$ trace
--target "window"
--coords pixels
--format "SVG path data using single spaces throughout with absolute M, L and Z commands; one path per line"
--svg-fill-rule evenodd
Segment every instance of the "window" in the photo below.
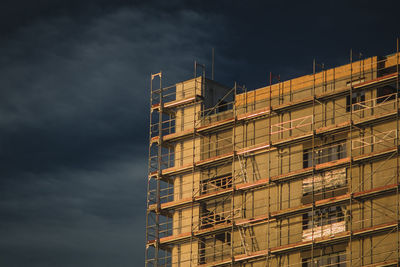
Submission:
M 206 262 L 206 247 L 205 242 L 206 242 L 205 238 L 200 238 L 199 241 L 199 254 L 198 263 L 201 264 L 205 264 Z
M 214 177 L 207 180 L 205 180 L 201 181 L 202 187 L 202 192 L 200 193 L 204 194 L 220 190 L 230 188 L 232 187 L 232 177 L 230 176 L 224 176 L 220 177 Z
M 216 234 L 215 236 L 217 240 L 218 240 L 228 245 L 230 245 L 231 239 L 231 234 L 229 232 L 225 232 L 225 233 Z
M 228 109 L 228 103 L 226 101 L 222 100 L 222 102 L 220 99 L 217 109 L 217 113 L 225 111 L 229 110 Z
M 182 210 L 178 210 L 178 234 L 181 234 L 182 228 L 183 217 L 182 214 Z
M 218 212 L 216 212 L 215 207 L 216 206 L 212 206 L 208 208 L 207 209 L 207 205 L 205 203 L 201 203 L 200 226 L 201 229 L 204 229 L 216 226 L 216 225 L 224 223 L 230 223 L 230 220 L 225 217 L 230 215 L 230 211 Z
M 178 257 L 177 262 L 177 266 L 180 267 L 181 267 L 181 253 L 182 255 L 181 250 L 181 246 L 179 243 L 177 246 L 177 255 L 178 253 L 177 257 L 178 255 L 177 259 Z
M 346 223 L 344 214 L 345 210 L 343 206 L 335 206 L 331 207 L 323 208 L 303 214 L 303 218 L 302 241 L 311 241 L 316 239 L 329 237 L 334 237 L 335 235 L 346 231 Z
M 206 263 L 217 261 L 218 259 L 222 259 L 230 257 L 231 245 L 231 232 L 224 232 L 226 233 L 221 233 L 213 235 L 210 235 L 206 237 L 200 237 L 198 245 L 198 261 L 199 265 L 202 264 L 208 264 Z
M 359 92 L 356 92 L 352 93 L 352 98 L 350 103 L 350 95 L 347 95 L 346 98 L 346 112 L 350 112 L 351 107 L 352 105 L 353 111 L 363 109 L 363 107 L 362 105 L 365 101 L 365 92 L 363 91 Z
M 315 148 L 314 151 L 314 159 L 315 165 L 324 163 L 344 158 L 346 157 L 346 143 L 342 143 L 338 144 L 335 144 L 328 147 L 322 148 Z M 303 168 L 307 168 L 312 166 L 312 149 L 308 149 L 303 151 Z
M 211 183 L 215 186 L 222 189 L 231 188 L 232 186 L 232 177 L 221 177 L 211 180 Z
M 377 89 L 377 103 L 381 103 L 386 101 L 393 100 L 395 99 L 395 95 L 397 88 L 396 90 L 395 85 L 390 85 L 382 87 L 381 87 Z M 384 97 L 387 96 L 389 97 Z
M 346 168 L 339 168 L 341 169 L 328 170 L 328 171 L 316 173 L 303 179 L 302 186 L 303 196 L 305 196 L 312 193 L 312 192 L 317 193 L 322 192 L 329 193 L 327 192 L 333 193 L 333 189 L 338 188 L 342 188 L 347 185 L 346 176 Z
M 302 267 L 322 266 L 337 267 L 346 267 L 346 256 L 345 251 L 341 252 L 340 252 L 323 255 L 318 257 L 314 257 L 313 259 L 309 258 L 305 259 L 302 260 Z M 312 264 L 311 260 L 312 261 L 314 262 Z
M 332 206 L 334 207 L 330 207 L 314 210 L 314 218 L 313 217 L 311 211 L 307 213 L 303 214 L 303 230 L 310 229 L 314 227 L 322 226 L 332 224 L 337 222 L 344 221 L 344 208 L 341 206 Z M 314 219 L 314 223 L 313 224 L 312 218 L 313 219 Z

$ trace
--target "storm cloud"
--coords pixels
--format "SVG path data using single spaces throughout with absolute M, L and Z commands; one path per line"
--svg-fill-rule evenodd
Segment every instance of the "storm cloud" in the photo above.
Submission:
M 146 184 L 149 81 L 150 73 L 165 69 L 168 80 L 173 81 L 190 77 L 194 58 L 203 59 L 208 56 L 204 47 L 214 37 L 206 30 L 214 23 L 218 23 L 218 16 L 210 19 L 192 10 L 181 10 L 168 14 L 144 8 L 134 9 L 121 7 L 99 17 L 93 17 L 82 22 L 71 16 L 49 16 L 17 29 L 2 42 L 0 77 L 2 89 L 0 93 L 1 163 L 2 170 L 0 204 L 0 264 L 4 266 L 55 266 L 126 266 L 138 260 L 143 260 Z
M 365 1 L 327 3 L 323 8 L 318 3 L 262 2 L 244 3 L 232 1 L 148 1 L 58 0 L 18 1 L 2 1 L 0 15 L 0 170 L 0 266 L 139 266 L 144 260 L 144 240 L 150 74 L 163 71 L 163 84 L 168 85 L 193 77 L 193 62 L 197 60 L 207 66 L 207 75 L 210 75 L 211 48 L 216 50 L 216 79 L 231 87 L 235 80 L 251 89 L 265 85 L 270 71 L 287 78 L 310 73 L 313 58 L 329 67 L 347 62 L 350 49 L 354 48 L 365 56 L 389 54 L 395 50 L 395 39 L 399 33 L 396 10 L 393 6 L 389 10 Z

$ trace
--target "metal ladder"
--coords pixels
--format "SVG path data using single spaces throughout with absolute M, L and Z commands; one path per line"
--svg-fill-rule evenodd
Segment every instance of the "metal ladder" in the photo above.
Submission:
M 239 226 L 239 232 L 242 246 L 246 252 L 244 253 L 248 255 L 250 252 L 254 251 L 258 251 L 259 249 L 253 227 L 251 226 Z M 246 242 L 246 228 L 248 233 L 248 239 L 247 237 L 248 242 Z
M 240 172 L 244 182 L 248 182 L 247 175 L 247 169 L 244 162 L 244 155 L 240 156 L 242 155 L 237 155 L 239 162 L 241 171 L 240 169 Z

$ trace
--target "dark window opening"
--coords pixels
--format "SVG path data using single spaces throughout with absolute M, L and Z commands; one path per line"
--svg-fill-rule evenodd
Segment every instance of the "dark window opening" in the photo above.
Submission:
M 363 91 L 359 92 L 356 92 L 352 93 L 352 97 L 351 102 L 350 104 L 350 95 L 347 95 L 346 98 L 346 112 L 350 112 L 351 106 L 352 106 L 353 111 L 362 109 L 364 108 L 365 96 L 365 92 Z
M 199 238 L 198 247 L 198 253 L 199 251 L 198 260 L 198 264 L 205 264 L 214 261 L 218 258 L 222 259 L 229 255 L 230 251 L 227 246 L 231 246 L 231 234 L 232 233 L 228 232 L 212 235 L 205 237 Z
M 385 102 L 390 100 L 394 100 L 396 98 L 395 95 L 395 94 L 397 90 L 395 87 L 395 85 L 393 86 L 388 85 L 388 86 L 381 87 L 377 89 L 377 101 L 375 102 L 380 103 Z M 387 96 L 389 97 L 384 97 Z
M 219 214 L 226 214 L 224 213 L 216 213 L 215 209 L 211 210 L 207 209 L 205 204 L 201 204 L 201 223 L 200 228 L 203 229 L 209 228 L 224 223 L 228 223 L 232 222 L 223 216 Z
M 220 178 L 213 180 L 215 181 L 211 181 L 211 183 L 218 187 L 222 189 L 231 188 L 232 186 L 231 179 L 233 178 L 229 177 L 222 177 L 224 178 Z
M 199 243 L 199 264 L 205 264 L 206 262 L 205 252 L 206 252 L 205 238 L 200 238 Z
M 337 222 L 344 221 L 344 208 L 341 206 L 332 206 L 334 207 L 329 207 L 315 210 L 314 212 L 314 216 L 312 216 L 313 214 L 311 211 L 307 213 L 303 214 L 303 230 L 310 229 L 314 227 L 322 226 L 332 224 Z
M 202 181 L 202 194 L 203 194 L 220 190 L 230 188 L 232 187 L 232 177 L 230 176 L 224 176 L 222 177 L 214 177 L 210 179 Z
M 231 238 L 231 234 L 229 233 L 220 233 L 222 234 L 218 234 L 215 236 L 217 240 L 218 240 L 226 244 L 230 245 Z
M 340 143 L 342 144 L 333 145 L 329 147 L 323 148 L 315 148 L 314 151 L 314 161 L 315 165 L 324 163 L 344 158 L 346 157 L 346 143 Z M 312 161 L 312 149 L 308 149 L 303 151 L 303 168 L 307 168 L 313 166 Z
M 226 101 L 222 100 L 221 102 L 220 100 L 217 108 L 217 112 L 219 113 L 220 112 L 226 111 L 228 110 L 228 106 Z
M 314 259 L 309 258 L 303 259 L 302 262 L 302 267 L 326 266 L 333 267 L 346 267 L 346 256 L 345 251 L 341 251 L 343 252 L 332 253 L 312 258 Z
M 307 168 L 310 167 L 311 163 L 311 156 L 312 150 L 308 150 L 310 149 L 303 151 L 303 168 Z

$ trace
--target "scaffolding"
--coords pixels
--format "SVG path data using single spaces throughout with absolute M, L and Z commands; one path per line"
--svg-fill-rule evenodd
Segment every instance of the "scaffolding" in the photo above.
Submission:
M 399 51 L 397 40 L 396 53 L 383 57 L 373 57 L 354 61 L 351 51 L 349 64 L 329 69 L 313 60 L 313 74 L 282 82 L 279 77 L 270 73 L 268 86 L 251 91 L 235 83 L 232 87 L 227 87 L 205 77 L 205 66 L 195 63 L 194 79 L 168 87 L 162 87 L 162 72 L 151 75 L 149 157 L 146 222 L 146 266 L 399 266 L 400 252 L 399 219 Z

